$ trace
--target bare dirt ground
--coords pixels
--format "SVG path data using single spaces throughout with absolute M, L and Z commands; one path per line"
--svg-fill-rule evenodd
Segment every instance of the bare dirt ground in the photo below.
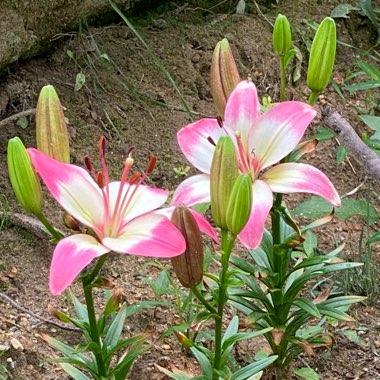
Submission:
M 132 144 L 136 147 L 134 157 L 138 166 L 144 168 L 151 153 L 157 154 L 160 162 L 150 178 L 154 185 L 173 190 L 184 177 L 177 178 L 174 168 L 185 168 L 188 164 L 176 144 L 176 132 L 189 121 L 173 88 L 157 67 L 149 53 L 126 26 L 121 24 L 83 30 L 79 33 L 57 36 L 56 49 L 50 55 L 12 66 L 0 82 L 0 118 L 4 119 L 18 112 L 35 107 L 40 88 L 48 83 L 54 85 L 66 109 L 65 114 L 69 121 L 72 163 L 82 164 L 84 154 L 96 157 L 96 143 L 102 134 L 109 140 L 108 161 L 114 178 L 119 177 L 126 148 Z M 271 51 L 272 24 L 277 13 L 286 14 L 294 27 L 296 44 L 307 57 L 305 45 L 311 42 L 312 32 L 304 20 L 320 22 L 341 0 L 325 0 L 322 7 L 315 1 L 288 1 L 275 9 L 257 8 L 254 2 L 247 2 L 246 15 L 233 14 L 232 1 L 222 2 L 217 6 L 205 1 L 202 7 L 189 3 L 171 3 L 160 9 L 146 11 L 134 20 L 143 37 L 171 74 L 196 117 L 215 114 L 209 88 L 209 73 L 212 51 L 218 40 L 227 36 L 232 46 L 242 78 L 250 76 L 257 86 L 260 96 L 269 96 L 278 101 L 279 89 L 279 71 L 275 55 Z M 46 310 L 49 304 L 65 308 L 65 297 L 55 298 L 50 295 L 47 282 L 52 246 L 26 229 L 4 218 L 0 235 L 0 290 L 17 303 L 43 317 L 51 318 Z M 0 377 L 19 379 L 68 379 L 60 367 L 45 360 L 55 354 L 40 337 L 43 332 L 72 343 L 78 342 L 78 334 L 52 327 L 0 298 L 0 347 L 11 347 L 0 352 Z M 380 379 L 380 304 L 375 302 L 374 306 L 358 305 L 350 311 L 358 322 L 352 326 L 338 325 L 338 329 L 363 327 L 359 333 L 362 343 L 355 343 L 331 330 L 337 342 L 315 358 L 301 357 L 294 367 L 308 365 L 318 371 L 322 379 Z M 176 319 L 171 310 L 159 308 L 133 315 L 127 322 L 125 334 L 150 331 L 151 349 L 138 360 L 129 379 L 167 379 L 155 368 L 154 363 L 169 369 L 172 364 L 179 368 L 197 372 L 195 361 L 182 350 L 176 339 L 159 337 Z M 153 298 L 144 280 L 145 276 L 155 277 L 159 272 L 156 268 L 145 265 L 145 259 L 116 255 L 106 265 L 105 274 L 119 286 L 124 288 L 130 303 Z M 353 159 L 354 172 L 347 161 L 340 165 L 336 164 L 336 143 L 332 141 L 320 145 L 318 151 L 306 159 L 331 177 L 340 194 L 346 194 L 361 183 L 365 175 Z M 23 212 L 14 200 L 6 172 L 6 148 L 9 137 L 20 136 L 27 146 L 35 146 L 34 119 L 24 130 L 14 122 L 2 127 L 0 140 L 1 200 L 3 212 Z M 333 248 L 338 241 L 346 241 L 349 254 L 354 261 L 358 245 L 357 219 L 346 223 L 336 221 L 320 231 L 318 236 L 322 248 Z M 349 95 L 343 99 L 329 86 L 322 101 L 330 103 L 360 131 L 365 129 L 357 114 L 368 109 L 367 94 Z M 367 50 L 375 40 L 374 31 L 365 19 L 337 20 L 339 40 Z M 339 46 L 334 77 L 343 78 L 353 71 L 362 50 Z M 288 91 L 291 98 L 307 100 L 304 67 L 301 72 L 302 78 Z M 46 193 L 45 209 L 48 216 L 59 225 L 63 212 Z M 77 72 L 85 73 L 86 81 L 81 91 L 73 91 Z M 257 347 L 253 343 L 243 348 L 243 357 L 253 355 Z M 308 197 L 287 197 L 290 206 Z M 315 132 L 318 126 L 318 118 L 310 128 L 310 133 Z M 377 184 L 367 179 L 366 185 L 376 189 Z M 14 339 L 21 343 L 22 348 L 13 347 Z

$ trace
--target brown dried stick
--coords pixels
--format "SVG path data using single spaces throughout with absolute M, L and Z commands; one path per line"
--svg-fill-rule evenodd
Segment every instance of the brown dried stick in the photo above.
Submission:
M 36 314 L 30 310 L 20 305 L 11 298 L 5 294 L 1 292 L 0 293 L 0 299 L 11 304 L 11 305 L 17 309 L 22 312 L 30 315 L 35 318 L 39 320 L 57 327 L 64 330 L 79 332 L 81 331 L 81 329 L 74 327 L 67 326 L 56 322 L 52 320 L 45 318 Z
M 20 117 L 34 115 L 36 111 L 36 109 L 34 108 L 32 109 L 26 110 L 13 115 L 5 119 L 1 120 L 0 121 L 0 127 L 2 127 L 20 118 Z
M 354 158 L 361 164 L 371 177 L 380 182 L 380 159 L 375 152 L 366 145 L 358 135 L 350 124 L 338 112 L 331 108 L 331 106 L 325 104 L 321 106 L 322 122 L 325 126 L 335 132 L 340 141 L 347 149 L 353 158 Z

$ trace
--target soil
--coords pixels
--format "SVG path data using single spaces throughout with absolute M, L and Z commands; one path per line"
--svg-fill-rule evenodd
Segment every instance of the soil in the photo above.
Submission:
M 175 132 L 190 122 L 173 87 L 165 77 L 150 53 L 124 24 L 105 27 L 84 29 L 79 32 L 57 37 L 55 50 L 48 55 L 12 66 L 0 84 L 0 118 L 4 119 L 16 113 L 35 107 L 39 91 L 44 84 L 54 85 L 66 110 L 65 114 L 69 122 L 72 163 L 82 164 L 84 155 L 89 154 L 95 161 L 97 141 L 102 134 L 108 138 L 107 158 L 113 179 L 119 177 L 125 153 L 129 146 L 135 146 L 134 156 L 137 167 L 144 168 L 151 154 L 158 155 L 159 162 L 149 180 L 152 185 L 173 190 L 185 178 L 173 169 L 184 169 L 188 164 L 177 146 Z M 209 89 L 209 74 L 212 52 L 217 41 L 224 37 L 229 38 L 242 78 L 250 76 L 257 86 L 260 96 L 270 96 L 277 101 L 279 94 L 279 71 L 276 57 L 271 50 L 272 23 L 278 13 L 286 14 L 294 27 L 296 45 L 300 47 L 305 61 L 313 33 L 305 20 L 318 22 L 337 5 L 347 1 L 323 0 L 323 7 L 316 1 L 283 1 L 275 8 L 247 1 L 245 14 L 235 14 L 233 1 L 173 3 L 135 15 L 133 21 L 144 39 L 173 77 L 195 117 L 214 116 L 215 112 Z M 1 200 L 3 219 L 0 240 L 2 248 L 0 259 L 0 290 L 18 304 L 42 317 L 52 319 L 48 312 L 48 305 L 67 308 L 64 296 L 55 298 L 50 295 L 47 282 L 52 246 L 48 241 L 39 237 L 21 221 L 15 222 L 11 215 L 23 212 L 15 200 L 6 173 L 6 146 L 9 138 L 19 135 L 27 146 L 35 146 L 34 121 L 32 117 L 29 124 L 24 130 L 15 121 L 3 126 L 0 142 Z M 51 326 L 0 297 L 0 378 L 27 379 L 68 379 L 59 366 L 46 360 L 56 355 L 41 338 L 44 333 L 73 344 L 79 342 L 79 334 Z M 360 304 L 349 311 L 357 320 L 355 325 L 340 324 L 331 330 L 336 343 L 328 349 L 321 349 L 316 357 L 301 356 L 294 364 L 293 368 L 309 366 L 317 370 L 322 379 L 380 379 L 380 303 L 376 302 L 371 306 Z M 174 367 L 193 373 L 198 371 L 195 361 L 185 352 L 173 337 L 160 337 L 178 318 L 170 309 L 159 307 L 131 315 L 125 327 L 125 334 L 149 332 L 150 350 L 137 360 L 129 379 L 168 379 L 155 366 Z M 377 184 L 367 177 L 352 157 L 341 164 L 336 163 L 337 143 L 332 140 L 319 145 L 318 152 L 309 156 L 306 160 L 326 173 L 332 180 L 340 194 L 347 194 L 365 180 L 365 185 L 352 196 L 364 198 L 371 188 L 373 200 L 377 206 Z M 362 50 L 339 45 L 334 76 L 338 83 L 356 70 L 356 62 L 376 40 L 375 30 L 365 17 L 354 15 L 348 19 L 337 19 L 338 39 Z M 155 297 L 146 284 L 145 277 L 155 278 L 160 270 L 145 259 L 128 256 L 114 255 L 107 263 L 104 274 L 125 291 L 127 300 L 130 304 Z M 361 132 L 365 129 L 358 116 L 358 112 L 380 112 L 373 103 L 377 93 L 345 93 L 342 100 L 331 85 L 319 101 L 330 103 Z M 347 222 L 336 221 L 318 231 L 319 246 L 324 250 L 335 247 L 336 242 L 346 242 L 349 260 L 357 258 L 361 220 L 355 219 Z M 288 89 L 290 98 L 306 101 L 308 93 L 305 83 L 305 67 L 301 66 L 301 79 Z M 46 193 L 44 210 L 49 219 L 61 227 L 63 212 Z M 362 341 L 354 343 L 340 332 L 348 328 L 356 330 Z M 253 356 L 259 345 L 252 344 L 242 347 L 242 358 Z M 85 85 L 75 92 L 75 78 L 80 71 L 86 76 Z M 309 197 L 301 195 L 285 197 L 290 207 Z M 307 133 L 314 133 L 320 125 L 318 117 Z M 99 291 L 96 302 L 102 303 L 102 295 Z M 80 289 L 74 286 L 73 290 L 80 298 Z M 376 223 L 371 231 L 376 231 Z

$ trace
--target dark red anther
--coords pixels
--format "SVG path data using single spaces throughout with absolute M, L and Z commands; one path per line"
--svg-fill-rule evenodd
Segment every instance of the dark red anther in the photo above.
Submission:
M 216 119 L 220 128 L 223 128 L 223 120 L 221 116 L 217 116 L 217 117 Z
M 146 173 L 147 175 L 151 173 L 154 169 L 156 165 L 157 161 L 157 157 L 153 155 L 150 159 L 148 165 L 147 170 L 146 168 Z
M 132 185 L 133 184 L 137 182 L 141 177 L 141 173 L 137 172 L 136 172 L 134 173 L 133 173 L 128 182 Z
M 101 171 L 97 173 L 96 178 L 97 183 L 100 188 L 103 188 L 105 184 L 104 181 L 104 176 L 103 171 L 102 173 Z
M 101 136 L 98 143 L 99 154 L 104 158 L 105 157 L 106 147 L 106 142 L 107 142 L 105 137 L 103 136 Z
M 214 140 L 213 140 L 211 136 L 208 136 L 207 139 L 212 145 L 216 146 L 216 144 Z
M 88 171 L 91 173 L 93 172 L 93 168 L 90 157 L 87 155 L 85 156 L 84 157 L 84 163 Z

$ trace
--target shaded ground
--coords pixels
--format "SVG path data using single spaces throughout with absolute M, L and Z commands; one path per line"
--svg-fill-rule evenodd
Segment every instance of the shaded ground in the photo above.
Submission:
M 176 132 L 189 121 L 173 88 L 152 60 L 150 55 L 128 28 L 122 25 L 93 29 L 69 36 L 58 36 L 57 49 L 51 55 L 12 67 L 0 85 L 0 113 L 1 119 L 35 106 L 39 89 L 46 84 L 53 84 L 58 92 L 70 123 L 72 162 L 81 164 L 85 153 L 96 159 L 96 143 L 102 134 L 109 139 L 108 161 L 114 178 L 119 177 L 126 148 L 131 145 L 136 146 L 134 157 L 138 166 L 145 167 L 150 154 L 157 154 L 159 162 L 150 179 L 154 185 L 173 190 L 181 180 L 173 169 L 188 166 L 176 143 Z M 320 22 L 340 1 L 324 1 L 323 8 L 309 1 L 287 1 L 287 9 L 261 9 L 259 14 L 254 3 L 247 5 L 247 15 L 228 14 L 234 8 L 228 3 L 218 7 L 171 4 L 164 10 L 151 13 L 139 28 L 144 38 L 171 73 L 196 118 L 204 115 L 213 116 L 214 112 L 208 82 L 212 51 L 217 41 L 226 36 L 231 42 L 242 77 L 251 76 L 258 88 L 260 96 L 270 95 L 276 101 L 279 93 L 279 72 L 275 56 L 270 50 L 272 28 L 270 24 L 278 12 L 288 15 L 291 22 L 297 25 L 295 42 L 306 55 L 305 47 L 313 33 L 301 19 Z M 54 298 L 48 293 L 47 281 L 52 245 L 18 226 L 7 225 L 5 220 L 0 237 L 2 252 L 0 259 L 0 287 L 9 297 L 38 314 L 49 318 L 47 304 L 65 307 L 64 298 Z M 53 354 L 39 335 L 43 332 L 76 343 L 78 336 L 52 327 L 0 300 L 0 345 L 8 345 L 14 337 L 22 344 L 23 350 L 12 347 L 1 355 L 1 360 L 15 379 L 67 379 L 58 366 L 45 362 Z M 360 334 L 362 344 L 355 343 L 336 333 L 336 344 L 317 358 L 302 358 L 294 365 L 304 366 L 306 362 L 320 373 L 322 379 L 380 379 L 380 362 L 377 351 L 380 347 L 380 304 L 373 307 L 357 306 L 352 313 L 364 329 Z M 171 366 L 196 371 L 195 361 L 181 351 L 180 345 L 171 338 L 159 338 L 175 319 L 172 310 L 158 309 L 133 315 L 125 328 L 126 334 L 150 330 L 152 349 L 135 364 L 131 379 L 167 379 L 155 369 L 155 363 L 167 368 Z M 153 298 L 144 281 L 144 276 L 156 276 L 159 270 L 145 265 L 146 259 L 114 255 L 106 267 L 106 274 L 125 289 L 129 302 Z M 340 194 L 347 194 L 365 178 L 357 164 L 355 174 L 348 163 L 337 165 L 335 158 L 337 145 L 333 141 L 324 144 L 306 160 L 324 171 L 332 179 Z M 2 208 L 13 213 L 22 211 L 13 198 L 6 174 L 6 145 L 9 138 L 19 135 L 29 147 L 35 145 L 33 120 L 25 130 L 12 123 L 2 127 L 0 143 L 0 171 L 5 174 L 0 178 Z M 346 224 L 336 221 L 320 231 L 319 237 L 322 248 L 332 248 L 339 241 L 348 241 L 348 252 L 354 260 L 358 245 L 357 220 Z M 349 44 L 368 49 L 373 41 L 373 29 L 364 19 L 355 24 L 352 20 L 338 22 L 339 38 Z M 356 110 L 364 111 L 368 106 L 365 96 L 340 99 L 333 87 L 326 91 L 324 101 L 330 102 L 353 124 L 362 128 Z M 339 46 L 335 76 L 344 77 L 354 70 L 358 51 Z M 45 207 L 47 216 L 61 224 L 62 212 L 48 196 Z M 307 91 L 301 79 L 290 91 L 290 97 L 306 99 Z M 86 75 L 85 86 L 79 91 L 74 91 L 75 76 L 81 71 Z M 243 356 L 252 356 L 257 348 L 253 342 L 243 349 Z M 305 198 L 288 197 L 291 205 Z M 318 120 L 309 128 L 315 133 Z M 361 25 L 353 31 L 353 24 Z M 339 329 L 348 327 L 340 324 Z

